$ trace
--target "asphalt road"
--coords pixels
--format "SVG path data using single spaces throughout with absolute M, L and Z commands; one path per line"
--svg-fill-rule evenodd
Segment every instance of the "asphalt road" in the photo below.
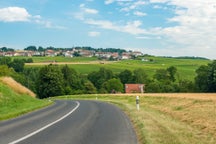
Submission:
M 41 110 L 33 112 L 17 118 L 7 121 L 0 122 L 0 144 L 138 144 L 137 139 L 131 124 L 127 116 L 119 109 L 113 105 L 107 103 L 95 101 L 77 101 L 65 100 L 63 101 L 56 101 L 56 104 L 53 105 Z

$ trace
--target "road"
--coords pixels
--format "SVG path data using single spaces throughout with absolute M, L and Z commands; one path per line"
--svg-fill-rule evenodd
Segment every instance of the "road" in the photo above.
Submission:
M 59 100 L 53 105 L 43 109 L 33 112 L 11 120 L 5 121 L 0 122 L 0 144 L 136 144 L 138 143 L 133 129 L 131 123 L 128 118 L 120 109 L 113 105 L 104 102 L 94 101 L 81 101 L 63 100 Z

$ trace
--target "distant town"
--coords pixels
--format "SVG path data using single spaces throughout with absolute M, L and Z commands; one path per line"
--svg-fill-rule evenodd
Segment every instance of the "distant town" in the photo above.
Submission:
M 24 50 L 16 50 L 12 48 L 10 48 L 4 47 L 0 48 L 0 56 L 6 56 L 10 57 L 19 56 L 31 57 L 36 56 L 42 56 L 53 57 L 57 56 L 72 57 L 97 57 L 100 59 L 113 60 L 117 60 L 132 59 L 136 57 L 144 55 L 143 54 L 143 53 L 139 51 L 127 51 L 123 49 L 115 48 L 104 48 L 106 49 L 101 48 L 83 47 L 63 48 L 47 47 L 47 48 L 32 46 L 27 46 L 29 47 L 22 49 Z

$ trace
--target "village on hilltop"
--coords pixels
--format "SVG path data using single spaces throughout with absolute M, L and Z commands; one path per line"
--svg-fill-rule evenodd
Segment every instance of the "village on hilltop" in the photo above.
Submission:
M 40 56 L 55 57 L 55 56 L 74 57 L 97 57 L 101 59 L 118 60 L 131 59 L 138 56 L 142 56 L 143 54 L 142 52 L 136 51 L 127 51 L 123 49 L 108 48 L 104 49 L 100 48 L 101 49 L 96 49 L 89 47 L 84 47 L 64 48 L 56 48 L 52 47 L 44 48 L 39 47 L 38 49 L 34 46 L 30 46 L 22 50 L 17 50 L 10 48 L 8 48 L 4 47 L 0 48 L 0 56 L 7 56 L 11 57 L 18 56 L 23 56 L 27 57 Z

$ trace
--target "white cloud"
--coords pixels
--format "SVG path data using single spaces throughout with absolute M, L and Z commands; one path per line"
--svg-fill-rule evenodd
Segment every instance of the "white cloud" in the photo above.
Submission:
M 95 9 L 92 9 L 86 8 L 84 9 L 85 13 L 92 14 L 97 14 L 99 12 Z
M 147 14 L 139 11 L 135 11 L 134 14 L 134 15 L 142 17 L 147 15 Z
M 177 24 L 174 26 L 162 28 L 159 30 L 161 31 L 155 32 L 159 35 L 164 35 L 172 41 L 173 41 L 179 44 L 188 49 L 188 52 L 192 53 L 192 51 L 197 54 L 197 51 L 202 52 L 201 54 L 216 51 L 215 48 L 216 31 L 215 27 L 216 23 L 216 1 L 214 0 L 189 0 L 185 1 L 181 0 L 150 0 L 151 3 L 157 3 L 157 5 L 160 3 L 165 4 L 168 6 L 172 5 L 176 7 L 174 11 L 175 16 L 172 17 L 167 20 L 172 23 L 173 22 Z M 211 54 L 206 54 L 209 55 Z
M 95 37 L 100 36 L 100 32 L 92 31 L 87 34 L 91 37 Z
M 107 4 L 107 5 L 112 3 L 116 1 L 114 0 L 105 0 L 105 4 Z
M 85 4 L 80 4 L 80 7 L 83 13 L 90 14 L 97 14 L 98 12 L 98 10 L 94 9 L 87 8 L 86 9 Z
M 9 22 L 17 22 L 30 21 L 28 20 L 32 17 L 31 16 L 25 8 L 17 7 L 6 7 L 8 8 L 4 8 L 0 9 L 0 21 Z
M 122 8 L 121 11 L 126 11 L 127 12 L 133 10 L 135 10 L 140 7 L 147 4 L 148 3 L 142 0 L 138 0 L 138 1 L 132 3 L 130 0 L 128 3 L 124 4 L 128 6 Z
M 25 8 L 19 7 L 8 7 L 0 9 L 0 21 L 7 22 L 29 22 L 38 24 L 42 25 L 46 28 L 63 29 L 65 29 L 66 28 L 61 26 L 55 25 L 51 22 L 46 20 L 45 19 L 44 21 L 40 15 L 36 15 L 34 16 L 30 14 L 29 13 Z
M 85 23 L 92 25 L 94 25 L 104 29 L 114 30 L 117 31 L 131 34 L 135 35 L 142 34 L 147 34 L 147 31 L 139 27 L 142 25 L 141 21 L 136 21 L 128 22 L 124 25 L 119 25 L 114 23 L 110 21 L 100 20 L 87 19 L 86 21 L 85 19 Z

